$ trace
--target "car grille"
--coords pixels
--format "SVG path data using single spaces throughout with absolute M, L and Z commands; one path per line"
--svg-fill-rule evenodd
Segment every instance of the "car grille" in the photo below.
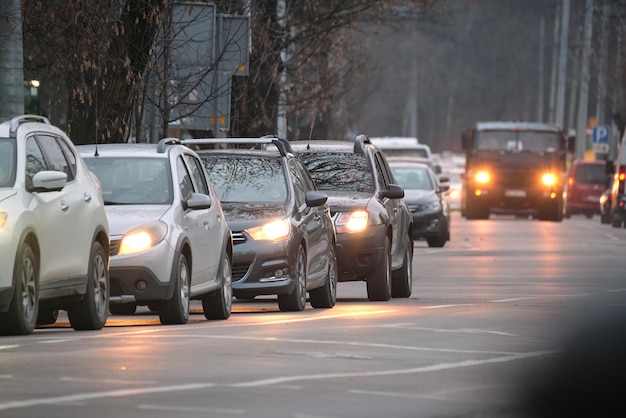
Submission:
M 243 278 L 246 274 L 250 266 L 250 265 L 246 264 L 248 265 L 242 265 L 234 266 L 233 265 L 231 274 L 232 276 L 232 281 L 235 282 Z
M 119 249 L 121 240 L 119 239 L 115 240 L 111 240 L 110 243 L 110 256 L 114 256 L 118 254 Z
M 246 236 L 242 233 L 244 232 L 232 232 L 232 236 L 233 242 L 236 246 L 236 244 L 245 243 L 247 240 Z

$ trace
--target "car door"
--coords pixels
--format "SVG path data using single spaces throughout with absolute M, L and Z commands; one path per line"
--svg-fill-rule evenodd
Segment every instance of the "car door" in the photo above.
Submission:
M 223 226 L 220 221 L 219 205 L 213 203 L 209 209 L 186 209 L 186 215 L 188 228 L 187 232 L 191 243 L 193 256 L 192 265 L 192 287 L 196 287 L 192 293 L 205 288 L 215 281 L 220 261 L 223 232 Z M 212 198 L 200 161 L 194 156 L 189 154 L 183 154 L 178 160 L 178 176 L 186 183 L 190 183 L 192 192 L 206 195 Z M 189 196 L 189 192 L 184 193 Z
M 49 288 L 77 284 L 86 277 L 89 261 L 90 245 L 94 231 L 90 229 L 92 211 L 89 201 L 99 197 L 93 196 L 85 183 L 76 178 L 76 164 L 75 157 L 67 147 L 65 154 L 59 143 L 62 139 L 47 133 L 40 133 L 26 139 L 26 156 L 27 184 L 35 173 L 43 169 L 65 172 L 68 178 L 67 183 L 61 191 L 42 192 L 34 194 L 35 214 L 40 223 L 39 230 L 44 232 L 39 235 L 41 254 L 40 286 L 43 291 Z M 49 283 L 54 279 L 55 283 Z
M 326 204 L 320 207 L 310 207 L 306 206 L 305 199 L 306 193 L 315 189 L 314 184 L 303 164 L 298 160 L 289 160 L 289 167 L 290 175 L 292 178 L 297 208 L 300 214 L 303 233 L 308 244 L 308 276 L 310 281 L 319 279 L 321 275 L 326 274 L 329 257 L 331 243 L 328 225 L 324 220 L 325 212 L 328 208 Z
M 402 199 L 391 199 L 384 197 L 381 202 L 385 207 L 389 217 L 393 232 L 392 231 L 393 237 L 391 244 L 391 254 L 394 255 L 400 251 L 401 242 L 398 238 L 401 231 L 401 207 Z M 378 183 L 380 190 L 388 190 L 390 184 L 392 183 L 393 177 L 389 168 L 381 154 L 378 152 L 374 154 L 374 158 L 376 171 L 376 180 Z

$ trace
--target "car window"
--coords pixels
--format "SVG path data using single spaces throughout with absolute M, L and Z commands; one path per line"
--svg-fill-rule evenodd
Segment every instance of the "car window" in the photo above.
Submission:
M 391 183 L 390 176 L 388 176 L 385 165 L 380 154 L 377 153 L 374 155 L 375 159 L 375 163 L 377 175 L 378 180 L 380 184 L 380 188 L 383 190 L 387 190 L 390 183 Z
M 324 191 L 351 191 L 373 193 L 375 189 L 374 186 L 374 178 L 371 172 L 370 164 L 366 155 L 347 153 L 319 152 L 303 152 L 298 154 L 308 169 L 314 182 L 319 190 Z
M 305 204 L 307 187 L 305 184 L 302 174 L 298 168 L 296 164 L 295 160 L 290 160 L 289 167 L 293 181 L 294 190 L 296 202 L 298 207 L 300 207 Z
M 225 157 L 220 154 L 206 156 L 201 156 L 209 177 L 219 197 L 222 202 L 233 202 L 264 203 L 268 202 L 281 203 L 285 202 L 287 198 L 287 185 L 284 171 L 280 160 L 273 158 L 254 158 L 234 156 Z
M 392 170 L 395 178 L 399 185 L 408 190 L 434 190 L 435 187 L 431 177 L 426 169 L 420 167 L 408 166 L 392 166 Z
M 585 183 L 600 183 L 604 184 L 607 180 L 606 170 L 604 165 L 590 164 L 588 165 L 578 165 L 575 171 L 574 178 L 576 182 Z
M 74 180 L 74 169 L 68 161 L 56 137 L 44 134 L 37 134 L 36 136 L 39 143 L 48 163 L 49 169 L 66 173 L 68 182 Z
M 16 176 L 16 144 L 15 140 L 2 138 L 0 141 L 0 187 L 11 187 L 14 185 Z
M 26 140 L 26 162 L 25 166 L 26 170 L 26 188 L 29 189 L 32 185 L 32 177 L 37 173 L 48 169 L 48 167 L 42 151 L 35 138 L 31 136 Z
M 206 195 L 209 195 L 209 191 L 207 182 L 200 161 L 192 155 L 184 154 L 184 157 L 189 167 L 193 179 L 199 192 Z
M 62 150 L 62 151 L 65 156 L 74 177 L 76 174 L 76 157 L 74 153 L 70 148 L 64 139 L 57 138 L 58 143 Z
M 96 176 L 101 183 L 103 198 L 106 204 L 171 204 L 173 194 L 167 161 L 163 158 L 129 157 L 84 157 L 89 168 Z
M 194 190 L 191 178 L 186 166 L 183 161 L 182 157 L 179 156 L 176 160 L 176 164 L 179 182 L 179 186 L 181 191 L 182 199 L 186 201 L 190 198 Z

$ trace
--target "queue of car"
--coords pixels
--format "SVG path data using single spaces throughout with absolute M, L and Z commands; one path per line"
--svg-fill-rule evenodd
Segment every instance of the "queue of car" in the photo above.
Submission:
M 110 315 L 132 315 L 140 305 L 158 314 L 161 324 L 183 324 L 188 321 L 190 300 L 201 300 L 206 319 L 228 319 L 234 299 L 251 299 L 261 295 L 276 295 L 280 311 L 302 311 L 308 300 L 313 308 L 332 308 L 336 302 L 338 281 L 365 281 L 369 300 L 385 301 L 393 297 L 409 297 L 412 291 L 413 217 L 383 153 L 363 135 L 351 141 L 287 141 L 276 138 L 181 140 L 166 137 L 157 144 L 99 144 L 74 146 L 69 137 L 42 116 L 22 115 L 0 125 L 0 335 L 27 335 L 38 326 L 55 323 L 59 310 L 66 310 L 72 327 L 77 330 L 101 330 Z

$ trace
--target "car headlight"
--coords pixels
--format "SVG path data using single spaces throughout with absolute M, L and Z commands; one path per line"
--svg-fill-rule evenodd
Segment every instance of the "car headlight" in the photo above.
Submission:
M 118 255 L 122 255 L 135 253 L 147 250 L 155 246 L 165 238 L 167 231 L 167 225 L 161 221 L 156 221 L 132 230 L 124 235 L 121 240 Z
M 260 226 L 247 229 L 246 232 L 255 240 L 261 240 L 280 241 L 288 238 L 290 231 L 290 222 L 288 218 L 285 218 L 264 224 Z
M 441 211 L 442 207 L 440 202 L 438 201 L 428 202 L 424 207 L 424 210 L 430 212 L 437 212 Z
M 448 196 L 451 199 L 458 199 L 460 196 L 459 190 L 455 189 L 453 189 L 449 191 Z
M 485 171 L 480 171 L 476 173 L 474 178 L 477 183 L 484 184 L 488 183 L 490 180 L 490 176 L 489 172 Z
M 543 174 L 541 179 L 541 183 L 546 186 L 552 186 L 556 184 L 557 182 L 557 177 L 552 173 L 547 173 Z
M 340 213 L 337 217 L 335 223 L 337 233 L 351 233 L 363 231 L 367 227 L 368 223 L 369 216 L 367 211 L 358 210 L 360 211 L 348 212 Z
M 6 212 L 0 212 L 0 229 L 2 229 L 6 223 L 8 215 Z

